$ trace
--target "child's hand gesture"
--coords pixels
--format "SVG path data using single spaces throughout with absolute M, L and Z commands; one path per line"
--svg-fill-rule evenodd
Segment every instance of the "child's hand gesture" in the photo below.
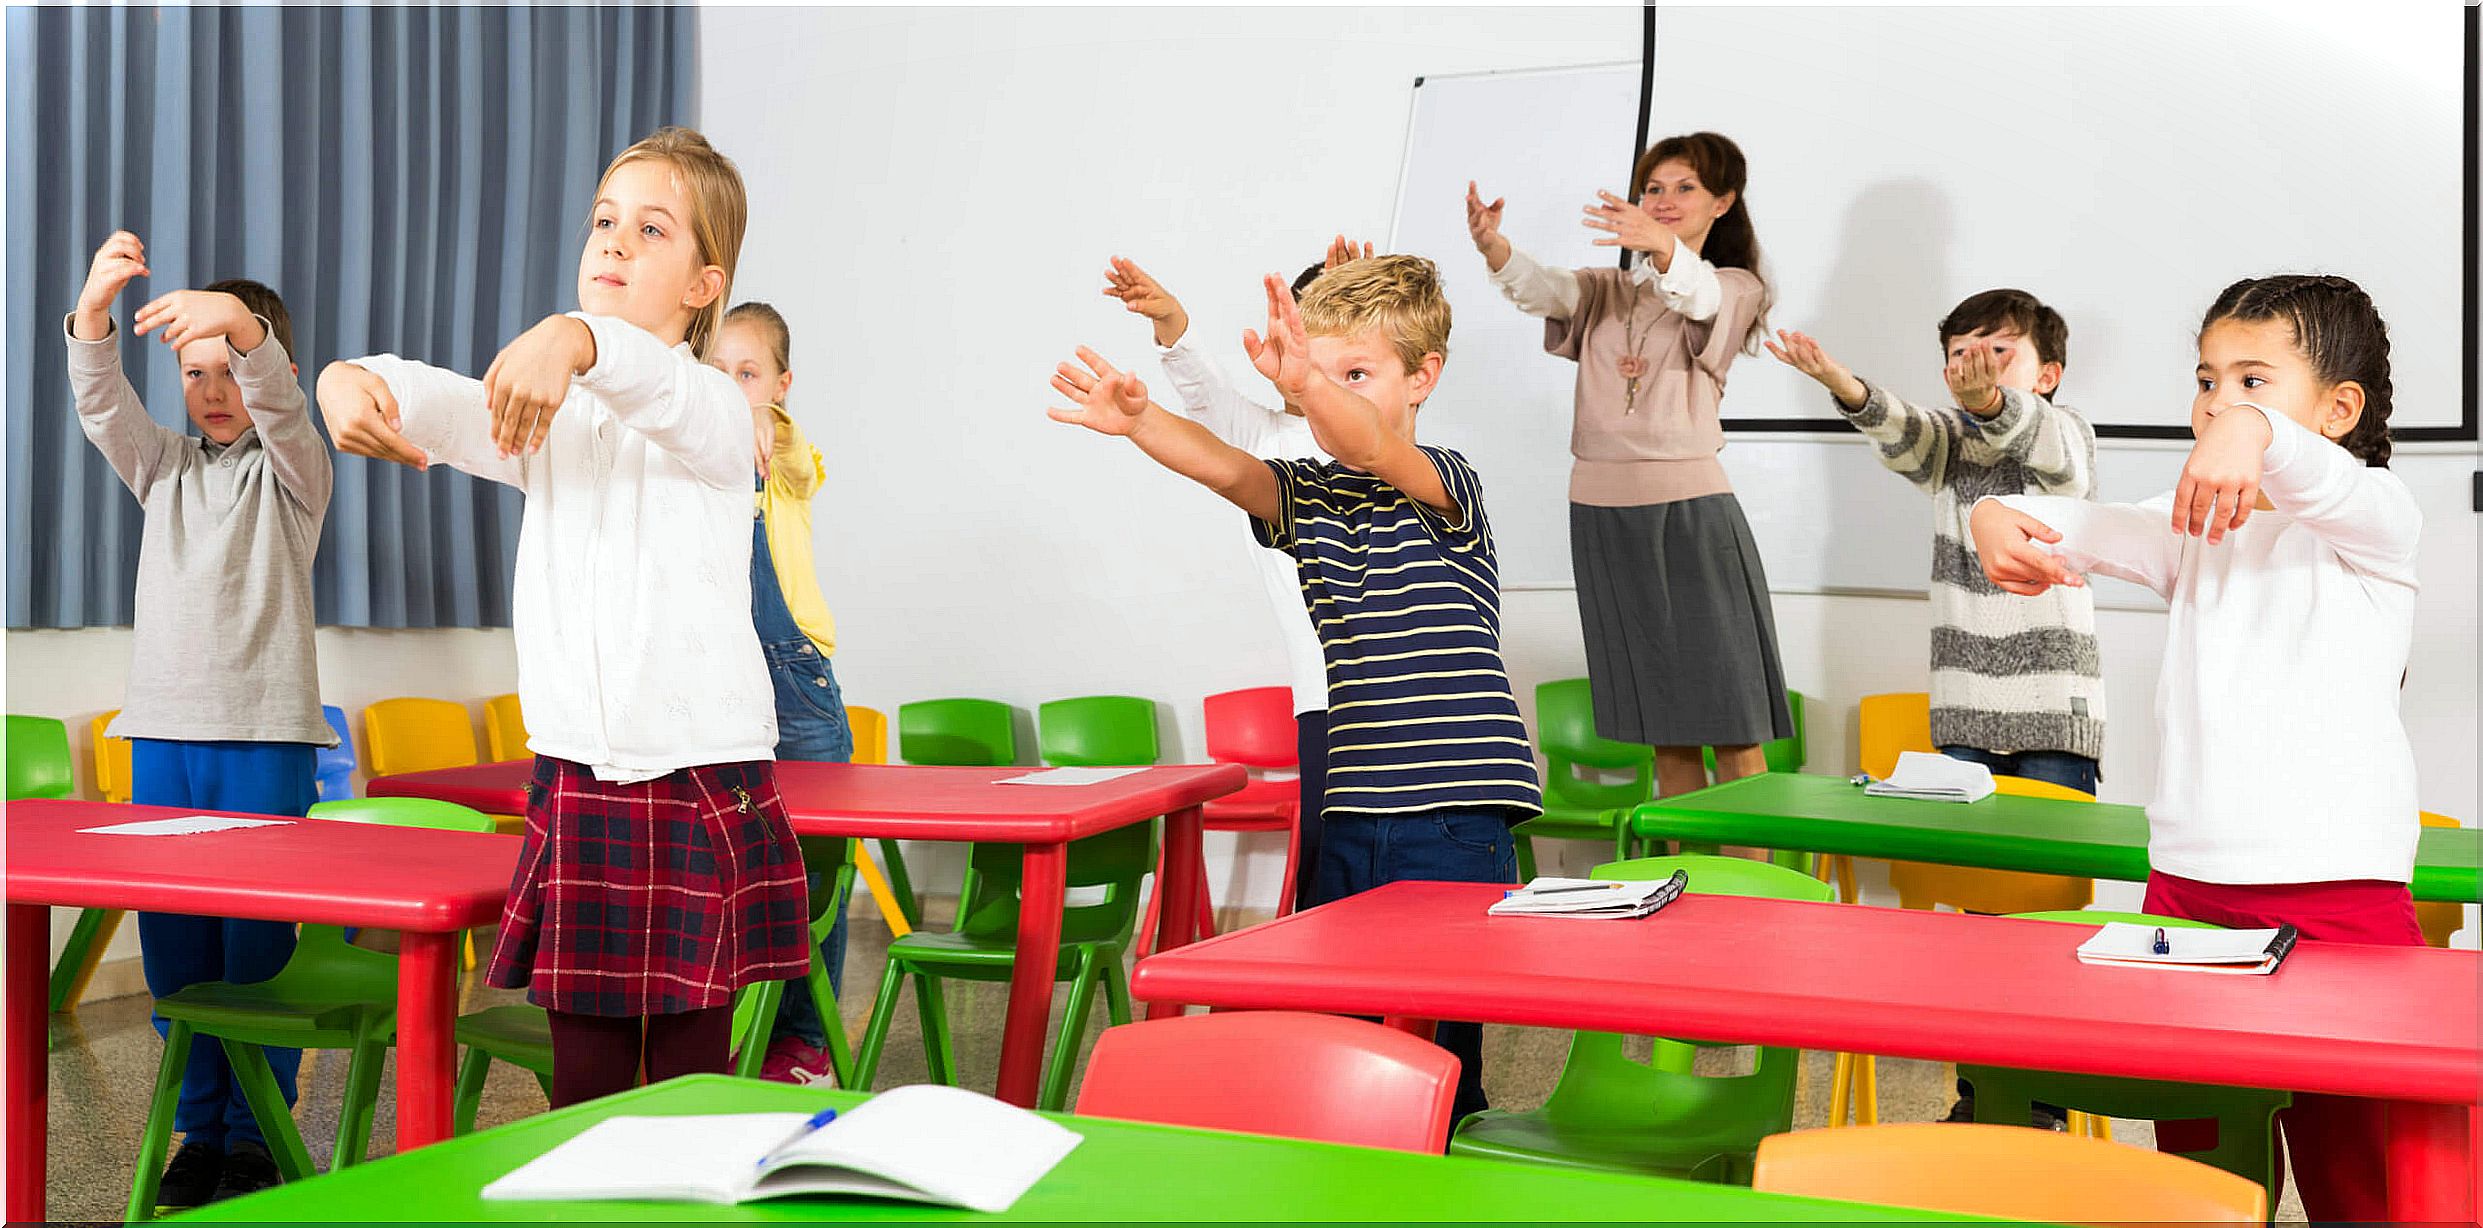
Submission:
M 754 453 L 755 473 L 762 478 L 769 476 L 775 443 L 776 427 L 773 406 L 761 404 L 752 407 L 754 431 Z
M 142 242 L 130 231 L 115 231 L 97 249 L 74 309 L 73 332 L 81 340 L 101 340 L 109 330 L 108 312 L 111 304 L 131 279 L 149 275 Z
M 2006 592 L 2029 596 L 2040 594 L 2053 585 L 2076 587 L 2085 585 L 2083 577 L 2071 572 L 2057 556 L 2035 544 L 2061 541 L 2061 534 L 2033 517 L 2001 503 L 1988 501 L 1977 504 L 1970 519 L 1974 547 L 1989 581 Z
M 1833 359 L 1815 339 L 1799 332 L 1779 329 L 1777 335 L 1778 341 L 1762 341 L 1765 348 L 1778 360 L 1792 366 L 1822 385 L 1847 409 L 1858 409 L 1868 400 L 1869 390 L 1844 365 Z
M 1245 330 L 1242 344 L 1257 370 L 1275 386 L 1287 404 L 1301 404 L 1317 375 L 1310 364 L 1306 330 L 1288 285 L 1273 274 L 1263 278 L 1268 301 L 1267 337 L 1263 340 L 1255 331 Z
M 546 318 L 509 343 L 496 357 L 483 378 L 486 400 L 493 417 L 493 439 L 502 457 L 538 451 L 547 436 L 554 416 L 565 401 L 570 380 L 592 367 L 595 353 L 593 335 L 584 323 L 562 314 Z
M 1155 279 L 1132 261 L 1116 256 L 1111 259 L 1103 294 L 1120 300 L 1128 311 L 1154 322 L 1157 344 L 1168 347 L 1186 334 L 1190 321 L 1182 304 Z
M 1988 417 L 1997 413 L 2004 403 L 1998 386 L 2001 364 L 1987 340 L 1967 342 L 1945 366 L 1944 377 L 1959 406 L 1978 416 Z
M 1048 416 L 1057 421 L 1084 426 L 1101 434 L 1126 437 L 1136 431 L 1150 403 L 1144 383 L 1135 376 L 1117 369 L 1089 347 L 1080 346 L 1075 353 L 1085 370 L 1066 362 L 1059 364 L 1051 381 L 1053 387 L 1078 404 L 1078 409 L 1048 409 Z
M 1618 246 L 1652 255 L 1669 257 L 1678 240 L 1673 231 L 1627 200 L 1607 191 L 1598 190 L 1599 203 L 1584 206 L 1582 224 L 1589 228 L 1604 231 L 1611 237 L 1595 239 L 1592 244 L 1599 246 Z
M 246 353 L 257 349 L 266 339 L 266 331 L 238 297 L 221 291 L 177 290 L 161 296 L 142 306 L 133 317 L 136 333 L 142 336 L 159 327 L 163 330 L 161 341 L 176 350 L 192 341 L 218 337 L 227 337 L 234 348 Z
M 408 442 L 399 431 L 401 420 L 398 403 L 385 381 L 365 368 L 343 361 L 331 362 L 320 374 L 316 388 L 317 401 L 335 446 L 343 452 L 405 464 L 419 470 L 428 468 L 428 457 Z
M 1367 241 L 1361 243 L 1357 252 L 1355 243 L 1339 233 L 1332 241 L 1324 258 L 1323 272 L 1334 269 L 1341 265 L 1355 260 L 1372 258 L 1375 254 L 1374 245 Z
M 2171 521 L 2174 531 L 2193 536 L 2204 535 L 2211 546 L 2244 523 L 2257 505 L 2266 449 L 2272 436 L 2270 424 L 2255 405 L 2237 404 L 2213 413 L 2187 458 L 2172 502 Z
M 1506 262 L 1511 252 L 1510 244 L 1500 233 L 1501 218 L 1505 207 L 1505 197 L 1496 199 L 1488 205 L 1483 204 L 1476 182 L 1470 180 L 1465 205 L 1469 234 L 1478 252 L 1484 256 L 1490 269 L 1496 273 Z

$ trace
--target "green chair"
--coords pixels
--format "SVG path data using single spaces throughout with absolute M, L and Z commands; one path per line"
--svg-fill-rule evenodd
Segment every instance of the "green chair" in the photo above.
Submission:
M 1022 880 L 1021 846 L 1008 844 L 973 845 L 953 932 L 936 934 L 918 930 L 894 941 L 866 1032 L 855 1058 L 857 1090 L 871 1087 L 904 977 L 911 974 L 916 986 L 920 1024 L 932 1080 L 950 1085 L 957 1081 L 955 1058 L 939 980 L 945 978 L 1006 983 L 1013 972 Z M 1155 863 L 1155 822 L 1127 826 L 1069 844 L 1061 948 L 1054 963 L 1053 980 L 1071 982 L 1066 1009 L 1043 1080 L 1037 1108 L 1064 1108 L 1069 1082 L 1098 979 L 1103 983 L 1111 1023 L 1130 1022 L 1130 998 L 1121 959 L 1139 914 L 1141 881 Z M 1099 894 L 1098 900 L 1080 901 L 1079 894 Z
M 1103 695 L 1044 702 L 1037 711 L 1038 743 L 1043 763 L 1053 766 L 1148 766 L 1161 762 L 1154 701 L 1140 697 Z
M 1013 709 L 1004 703 L 980 698 L 949 698 L 906 703 L 898 709 L 898 759 L 908 765 L 997 767 L 1017 762 Z M 878 840 L 889 888 L 909 925 L 920 927 L 922 920 L 920 900 L 912 885 L 897 839 Z
M 1805 697 L 1799 692 L 1788 690 L 1786 696 L 1794 731 L 1793 735 L 1760 744 L 1767 772 L 1798 772 L 1807 764 Z M 1810 874 L 1817 859 L 1807 852 L 1779 850 L 1769 854 L 1772 863 Z M 1713 853 L 1718 848 L 1715 844 L 1683 841 L 1679 846 L 1684 853 Z M 1705 767 L 1712 778 L 1716 768 L 1714 753 L 1711 747 L 1704 750 Z
M 6 800 L 64 799 L 75 793 L 72 759 L 65 721 L 47 717 L 11 714 L 6 716 L 5 779 Z M 79 912 L 69 938 L 50 976 L 49 1007 L 54 1014 L 75 1006 L 72 998 L 121 920 L 120 910 L 84 909 Z
M 2257 1182 L 2268 1189 L 2271 1207 L 2279 1197 L 2273 1115 L 2291 1104 L 2289 1092 L 1960 1064 L 1958 1076 L 1973 1087 L 1976 1121 L 2023 1125 L 2030 1117 L 2031 1105 L 2038 1102 L 2106 1117 L 2158 1121 L 2214 1119 L 2217 1129 L 2213 1148 L 2180 1154 Z M 2206 923 L 2177 918 L 2094 910 L 2072 910 L 2013 914 L 2022 919 L 2062 922 L 2092 927 L 2115 922 L 2178 928 L 2221 928 Z
M 1619 1034 L 1579 1032 L 1555 1087 L 1541 1109 L 1525 1112 L 1490 1110 L 1465 1117 L 1450 1140 L 1449 1153 L 1601 1171 L 1636 1172 L 1747 1185 L 1759 1140 L 1791 1129 L 1801 1054 L 1796 1048 L 1761 1047 L 1751 1073 L 1711 1077 L 1692 1074 L 1692 1060 L 1698 1047 L 1735 1047 L 1730 1044 L 1656 1039 L 1648 1062 L 1629 1059 Z M 1686 869 L 1689 892 L 1823 902 L 1833 898 L 1829 885 L 1785 867 L 1736 858 L 1691 855 L 1622 861 L 1598 867 L 1591 874 L 1598 879 L 1661 879 Z
M 158 999 L 154 1010 L 170 1024 L 139 1152 L 126 1218 L 135 1221 L 154 1215 L 161 1170 L 169 1150 L 173 1116 L 194 1034 L 219 1039 L 281 1175 L 290 1182 L 316 1172 L 262 1046 L 350 1051 L 332 1166 L 340 1169 L 360 1162 L 368 1146 L 385 1053 L 396 1037 L 397 956 L 352 946 L 340 926 L 302 925 L 293 955 L 272 978 L 255 983 L 203 982 Z M 379 798 L 319 803 L 306 813 L 314 819 L 485 833 L 495 830 L 492 818 L 461 806 L 429 799 Z
M 458 1068 L 453 1096 L 453 1134 L 472 1131 L 491 1064 L 498 1060 L 533 1073 L 548 1098 L 551 1091 L 552 1047 L 546 1012 L 529 1004 L 504 1004 L 458 1017 L 454 1037 L 467 1051 Z M 805 981 L 823 1024 L 832 1070 L 840 1086 L 852 1087 L 853 1063 L 840 1012 L 819 947 L 846 903 L 855 875 L 854 839 L 802 837 L 800 841 L 807 868 L 831 885 L 829 890 L 811 895 L 811 965 Z M 785 984 L 771 980 L 746 987 L 736 997 L 732 1033 L 736 1040 L 731 1073 L 744 1078 L 758 1078 Z
M 1537 737 L 1549 766 L 1544 782 L 1544 814 L 1513 827 L 1521 882 L 1535 877 L 1536 869 L 1530 838 L 1611 840 L 1616 858 L 1628 858 L 1637 844 L 1627 822 L 1631 809 L 1654 798 L 1655 782 L 1652 747 L 1603 739 L 1595 733 L 1589 680 L 1583 677 L 1544 682 L 1535 689 Z M 1592 772 L 1633 772 L 1633 779 L 1627 784 L 1598 782 Z

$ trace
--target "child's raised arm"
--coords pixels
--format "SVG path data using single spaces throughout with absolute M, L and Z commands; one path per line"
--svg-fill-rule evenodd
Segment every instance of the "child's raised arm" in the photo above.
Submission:
M 174 290 L 144 305 L 132 317 L 139 336 L 158 329 L 163 343 L 177 352 L 195 340 L 224 340 L 244 411 L 258 433 L 271 469 L 281 489 L 310 511 L 324 514 L 333 489 L 333 467 L 328 447 L 311 424 L 308 406 L 293 359 L 267 323 L 234 294 L 201 290 Z
M 131 232 L 116 231 L 99 246 L 76 304 L 65 323 L 69 378 L 81 429 L 131 491 L 143 502 L 172 450 L 186 445 L 186 436 L 154 421 L 141 404 L 120 363 L 118 338 L 108 310 L 131 279 L 148 274 L 142 242 Z
M 1434 462 L 1409 439 L 1386 428 L 1375 405 L 1313 368 L 1308 355 L 1308 336 L 1288 284 L 1272 274 L 1263 278 L 1268 301 L 1267 338 L 1246 329 L 1242 342 L 1256 369 L 1273 383 L 1287 402 L 1303 407 L 1319 447 L 1340 462 L 1376 476 L 1420 504 L 1455 517 L 1460 507 L 1442 480 Z
M 2422 519 L 2420 509 L 2404 483 L 2385 468 L 2369 467 L 2349 452 L 2284 415 L 2244 401 L 2213 416 L 2186 464 L 2170 510 L 2174 526 L 2196 534 L 2203 529 L 2212 545 L 2227 527 L 2239 527 L 2260 493 L 2272 507 L 2312 531 L 2354 567 L 2381 577 L 2411 584 Z
M 481 478 L 521 486 L 525 477 L 522 461 L 497 449 L 481 381 L 390 354 L 330 362 L 317 381 L 317 400 L 338 450 L 424 469 L 436 460 Z
M 1173 415 L 1151 402 L 1141 381 L 1115 367 L 1090 348 L 1080 346 L 1076 352 L 1085 369 L 1062 362 L 1050 382 L 1079 408 L 1047 410 L 1053 420 L 1079 425 L 1102 434 L 1128 438 L 1157 463 L 1206 487 L 1260 520 L 1278 522 L 1282 514 L 1276 477 L 1263 461 L 1220 440 L 1200 424 Z
M 1976 504 L 1969 517 L 1973 544 L 1988 579 L 2005 591 L 2029 596 L 2055 584 L 2080 585 L 2086 573 L 2098 573 L 2137 583 L 2168 599 L 2180 574 L 2182 539 L 2167 527 L 2160 499 L 2140 504 L 2101 504 L 2086 499 L 2035 495 L 1988 496 Z
M 2091 494 L 2095 432 L 2083 417 L 2039 394 L 1998 385 L 2002 363 L 1987 337 L 1968 344 L 1944 366 L 1944 377 L 1957 403 L 1971 417 L 1984 441 L 2027 467 L 2042 493 L 2078 497 Z

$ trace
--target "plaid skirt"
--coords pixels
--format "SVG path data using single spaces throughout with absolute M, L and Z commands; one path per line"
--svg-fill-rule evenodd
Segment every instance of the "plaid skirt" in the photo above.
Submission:
M 808 968 L 808 905 L 803 861 L 774 780 L 772 763 L 763 761 L 691 767 L 633 785 L 599 781 L 585 765 L 538 755 L 528 793 L 525 837 L 487 973 L 490 985 L 529 989 L 528 1000 L 551 1011 L 615 1017 L 667 1014 L 727 1005 L 741 986 L 802 976 Z

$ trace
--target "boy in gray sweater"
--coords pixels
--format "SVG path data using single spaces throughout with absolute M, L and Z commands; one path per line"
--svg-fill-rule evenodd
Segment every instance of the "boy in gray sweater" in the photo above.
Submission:
M 333 483 L 329 452 L 312 424 L 292 359 L 289 314 L 273 290 L 246 279 L 170 292 L 140 307 L 132 318 L 138 336 L 154 332 L 177 353 L 184 401 L 198 438 L 160 424 L 141 405 L 121 366 L 122 339 L 108 310 L 130 279 L 147 275 L 143 244 L 126 231 L 102 243 L 66 328 L 68 371 L 82 429 L 145 509 L 126 703 L 108 732 L 131 740 L 133 803 L 298 817 L 315 801 L 315 751 L 337 742 L 319 707 L 311 569 Z M 180 1209 L 274 1184 L 279 1176 L 219 1042 L 201 1038 L 190 1053 L 174 1124 L 185 1140 L 163 1175 L 158 1208 Z M 202 980 L 264 981 L 284 965 L 295 943 L 289 924 L 141 912 L 141 958 L 151 994 L 161 997 Z M 288 1104 L 294 1099 L 299 1049 L 265 1049 Z

